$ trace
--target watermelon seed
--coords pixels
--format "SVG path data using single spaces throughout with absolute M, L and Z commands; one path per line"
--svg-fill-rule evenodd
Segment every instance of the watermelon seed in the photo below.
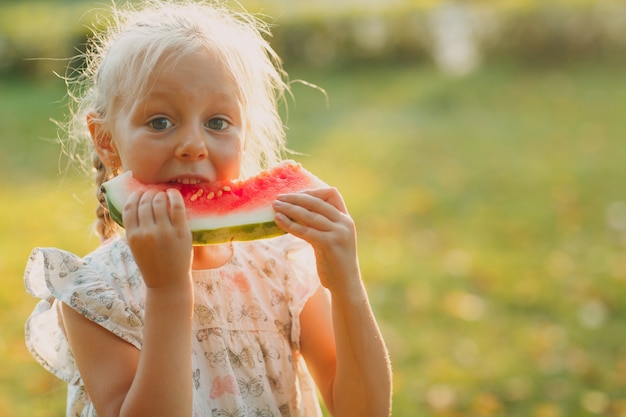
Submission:
M 202 196 L 203 192 L 203 189 L 198 189 L 190 198 L 190 199 L 192 202 L 197 200 L 198 198 Z
M 210 192 L 207 196 L 208 201 L 209 200 L 211 200 L 215 197 L 215 193 L 214 192 Z
M 224 192 L 229 192 L 231 191 L 231 187 L 227 185 L 224 185 L 226 186 L 222 186 L 224 187 L 222 188 Z

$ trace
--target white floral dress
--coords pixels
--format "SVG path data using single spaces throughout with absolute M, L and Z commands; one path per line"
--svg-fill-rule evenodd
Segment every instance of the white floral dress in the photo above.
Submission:
M 297 238 L 287 235 L 273 239 L 251 242 L 234 242 L 232 259 L 221 268 L 192 272 L 195 288 L 192 364 L 194 390 L 193 401 L 194 417 L 246 417 L 321 416 L 316 389 L 299 352 L 300 327 L 299 316 L 306 302 L 320 286 L 310 246 Z M 25 272 L 25 286 L 32 295 L 41 299 L 26 324 L 26 343 L 33 356 L 48 370 L 68 383 L 67 415 L 73 417 L 92 417 L 96 415 L 74 361 L 59 315 L 60 301 L 139 349 L 142 347 L 145 300 L 145 286 L 125 239 L 119 236 L 84 258 L 55 248 L 37 248 L 31 254 Z

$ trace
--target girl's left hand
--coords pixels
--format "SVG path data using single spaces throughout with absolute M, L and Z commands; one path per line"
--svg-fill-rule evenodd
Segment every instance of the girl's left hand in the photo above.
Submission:
M 274 204 L 275 216 L 276 223 L 285 231 L 310 243 L 315 250 L 318 274 L 322 284 L 332 292 L 339 291 L 349 291 L 356 286 L 360 286 L 360 276 L 357 253 L 356 240 L 356 230 L 354 222 L 349 215 L 345 204 L 341 195 L 335 187 L 309 190 L 296 193 L 280 195 Z

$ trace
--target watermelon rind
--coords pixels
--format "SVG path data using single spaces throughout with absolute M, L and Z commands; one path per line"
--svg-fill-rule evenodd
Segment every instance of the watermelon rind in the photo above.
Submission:
M 287 234 L 273 221 L 263 223 L 249 224 L 210 230 L 200 230 L 192 231 L 192 237 L 195 245 L 205 245 L 225 243 L 232 241 L 247 241 L 274 237 Z
M 193 230 L 193 219 L 190 223 L 190 228 L 192 228 L 192 239 L 194 245 L 206 245 L 226 243 L 233 241 L 248 241 L 274 237 L 286 234 L 272 219 L 265 222 L 249 224 L 244 224 L 218 227 L 214 229 L 200 230 Z M 122 214 L 116 207 L 116 205 L 111 201 L 110 194 L 105 193 L 105 198 L 109 209 L 109 213 L 112 219 L 121 226 L 124 227 L 123 223 Z

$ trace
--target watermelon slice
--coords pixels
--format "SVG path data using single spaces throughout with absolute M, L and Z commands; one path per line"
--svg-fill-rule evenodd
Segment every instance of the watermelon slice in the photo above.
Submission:
M 320 187 L 326 185 L 322 181 L 297 163 L 289 160 L 246 180 L 225 181 L 197 184 L 145 184 L 135 179 L 130 171 L 124 173 L 103 184 L 102 188 L 112 219 L 123 227 L 122 213 L 125 202 L 132 192 L 153 189 L 164 191 L 176 187 L 181 193 L 185 203 L 188 221 L 195 245 L 217 244 L 236 240 L 243 241 L 273 237 L 286 233 L 274 223 L 273 202 L 279 194 L 294 192 Z

